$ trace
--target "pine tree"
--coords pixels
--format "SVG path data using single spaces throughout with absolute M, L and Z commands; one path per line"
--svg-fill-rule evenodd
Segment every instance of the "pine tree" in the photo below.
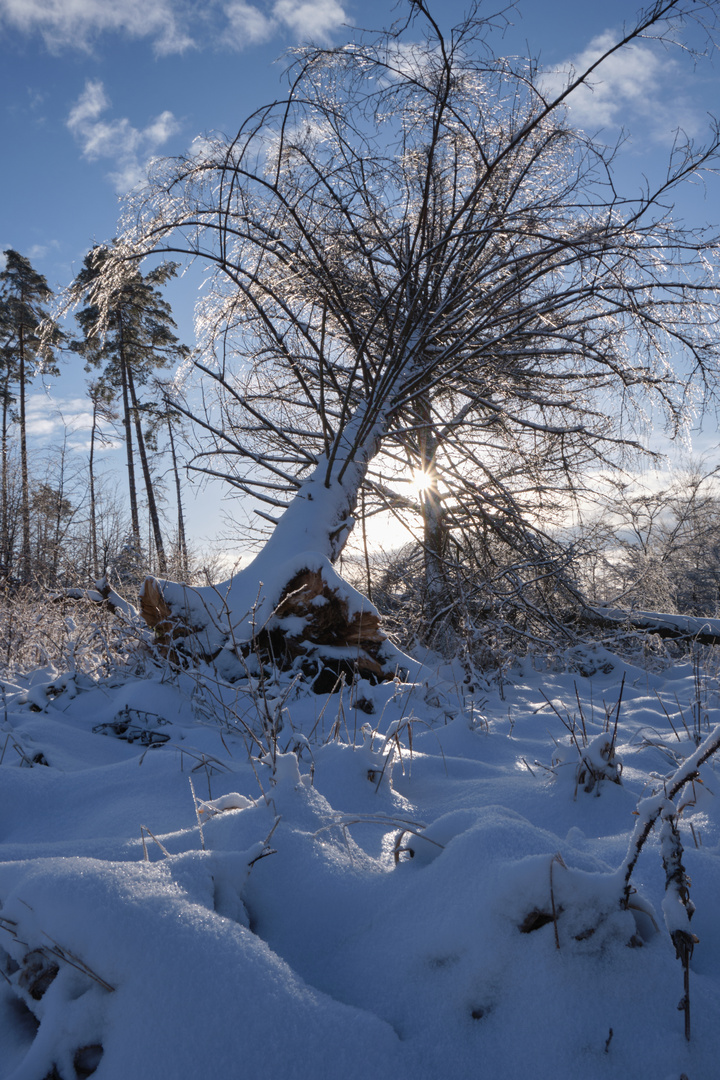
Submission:
M 138 387 L 145 385 L 156 369 L 165 367 L 188 352 L 186 347 L 179 344 L 170 307 L 159 290 L 176 273 L 176 264 L 166 262 L 144 276 L 134 264 L 126 264 L 114 284 L 111 301 L 105 307 L 102 323 L 94 295 L 94 286 L 110 252 L 104 247 L 96 247 L 86 256 L 83 268 L 73 284 L 75 299 L 86 304 L 76 315 L 83 333 L 83 340 L 74 342 L 71 347 L 85 357 L 87 370 L 101 367 L 103 380 L 121 397 L 126 448 L 132 536 L 132 546 L 139 551 L 141 547 L 141 538 L 134 456 L 133 431 L 143 474 L 153 535 L 160 574 L 167 573 L 167 564 L 153 479 L 151 473 L 141 418 L 147 407 L 139 400 Z
M 44 276 L 33 270 L 29 260 L 12 249 L 4 251 L 6 263 L 0 274 L 0 320 L 2 376 L 2 494 L 0 547 L 4 573 L 9 573 L 12 555 L 9 545 L 10 526 L 8 511 L 8 440 L 11 406 L 18 400 L 18 420 L 20 435 L 21 470 L 21 509 L 22 531 L 20 562 L 20 577 L 25 582 L 29 581 L 31 570 L 30 521 L 30 495 L 28 474 L 26 407 L 26 388 L 31 379 L 39 373 L 58 375 L 54 359 L 54 348 L 61 342 L 62 334 L 56 323 L 48 316 L 47 305 L 53 294 Z M 14 391 L 17 386 L 17 399 Z

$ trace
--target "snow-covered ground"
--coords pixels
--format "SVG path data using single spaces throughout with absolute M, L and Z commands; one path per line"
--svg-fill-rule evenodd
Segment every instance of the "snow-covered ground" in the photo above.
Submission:
M 711 758 L 675 798 L 698 939 L 690 969 L 691 1040 L 685 1039 L 682 970 L 664 920 L 665 876 L 657 833 L 650 836 L 633 871 L 630 907 L 623 906 L 623 869 L 640 801 L 663 788 L 720 719 L 716 679 L 685 664 L 645 671 L 598 649 L 581 651 L 554 665 L 525 661 L 506 671 L 502 682 L 468 684 L 459 668 L 426 664 L 413 684 L 364 685 L 329 697 L 300 693 L 298 684 L 222 687 L 205 675 L 175 674 L 149 662 L 135 677 L 61 679 L 49 669 L 5 685 L 0 726 L 0 1080 L 95 1077 L 99 1080 L 289 1080 L 490 1078 L 504 1080 L 625 1077 L 642 1080 L 708 1080 L 720 1075 L 720 784 Z

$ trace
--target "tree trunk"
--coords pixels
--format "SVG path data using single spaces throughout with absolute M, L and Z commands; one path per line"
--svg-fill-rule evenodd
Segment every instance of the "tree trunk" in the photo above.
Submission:
M 416 401 L 416 410 L 421 423 L 419 434 L 420 465 L 426 484 L 421 494 L 425 580 L 426 590 L 425 605 L 426 627 L 430 630 L 437 615 L 448 603 L 448 585 L 444 562 L 446 542 L 446 528 L 441 500 L 438 488 L 438 477 L 436 457 L 438 449 L 436 426 L 432 421 L 430 399 L 424 392 Z
M 2 437 L 1 452 L 2 460 L 1 471 L 2 499 L 0 528 L 1 532 L 0 543 L 0 575 L 4 580 L 8 579 L 11 572 L 12 562 L 12 545 L 10 541 L 9 499 L 8 428 L 9 392 L 10 372 L 9 363 L 3 391 L 2 420 Z
M 139 408 L 131 368 L 127 366 L 127 379 L 133 410 L 137 442 L 146 490 L 148 502 L 148 508 L 154 541 L 156 549 L 159 571 L 164 577 L 167 573 L 167 564 L 152 480 L 148 462 L 147 454 L 140 416 Z
M 622 632 L 626 627 L 649 634 L 655 634 L 664 639 L 693 642 L 703 645 L 720 645 L 720 619 L 649 611 L 632 611 L 626 612 L 615 608 L 588 607 L 584 613 L 582 621 L 593 625 L 597 625 Z
M 141 612 L 170 656 L 184 653 L 214 660 L 221 674 L 236 678 L 247 672 L 246 659 L 251 653 L 286 667 L 303 657 L 303 664 L 316 664 L 318 693 L 333 690 L 333 673 L 352 679 L 356 672 L 375 679 L 392 677 L 398 665 L 407 669 L 408 661 L 392 647 L 379 628 L 379 617 L 372 604 L 339 577 L 332 565 L 343 549 L 355 520 L 352 516 L 370 459 L 376 454 L 388 415 L 368 421 L 364 403 L 337 437 L 329 455 L 323 456 L 291 501 L 262 550 L 248 566 L 221 585 L 197 588 L 147 578 L 141 596 Z
M 98 406 L 97 396 L 92 396 L 93 406 L 90 449 L 89 456 L 89 486 L 91 557 L 93 580 L 97 580 L 100 576 L 98 558 L 95 481 L 94 474 L 94 453 Z M 106 571 L 103 567 L 103 577 Z
M 120 324 L 120 367 L 123 408 L 123 425 L 125 432 L 129 492 L 131 515 L 131 525 L 134 544 L 138 553 L 141 549 L 141 542 L 136 483 L 135 477 L 130 408 L 128 389 L 128 367 L 125 356 L 122 341 L 122 324 Z
M 60 464 L 59 481 L 55 503 L 54 530 L 51 559 L 53 585 L 57 584 L 58 578 L 63 515 L 65 472 L 65 461 L 67 449 L 67 434 L 63 443 Z
M 181 486 L 171 418 L 168 414 L 167 422 L 170 445 L 173 470 L 175 480 L 178 524 L 178 548 L 181 577 L 186 580 L 188 575 L 189 565 L 184 519 Z
M 30 526 L 29 490 L 26 427 L 25 363 L 24 328 L 21 324 L 19 331 L 19 414 L 21 457 L 21 509 L 22 531 L 21 566 L 21 581 L 26 584 L 30 582 L 31 572 Z

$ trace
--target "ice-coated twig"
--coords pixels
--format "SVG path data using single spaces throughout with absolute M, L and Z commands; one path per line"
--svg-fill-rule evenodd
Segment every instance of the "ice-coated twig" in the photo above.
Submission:
M 622 885 L 622 906 L 628 907 L 631 890 L 630 880 L 641 851 L 655 823 L 663 814 L 668 802 L 672 802 L 676 796 L 688 782 L 699 779 L 699 769 L 720 747 L 720 723 L 710 733 L 693 754 L 688 757 L 672 776 L 664 793 L 654 795 L 640 801 L 636 810 L 637 818 L 626 856 L 617 873 Z M 675 813 L 674 804 L 670 813 Z
M 660 839 L 661 854 L 666 876 L 666 890 L 663 906 L 664 918 L 678 958 L 683 966 L 684 992 L 678 1007 L 685 1017 L 685 1038 L 690 1039 L 689 963 L 698 938 L 690 931 L 690 920 L 695 909 L 689 895 L 689 881 L 682 860 L 683 850 L 677 825 L 678 810 L 674 799 L 688 782 L 699 780 L 699 768 L 720 748 L 720 725 L 717 725 L 708 736 L 674 773 L 663 793 L 648 797 L 638 804 L 637 819 L 625 859 L 618 871 L 618 876 L 622 884 L 622 906 L 628 909 L 631 892 L 631 876 L 643 846 L 658 819 L 662 820 Z
M 699 939 L 690 931 L 690 923 L 695 907 L 689 895 L 689 880 L 682 861 L 683 849 L 677 825 L 677 814 L 673 803 L 668 801 L 662 812 L 663 823 L 660 836 L 660 842 L 663 865 L 666 875 L 666 890 L 663 907 L 665 921 L 678 958 L 682 963 L 684 980 L 684 994 L 677 1008 L 685 1013 L 685 1039 L 690 1041 L 690 1012 L 689 965 L 695 945 Z

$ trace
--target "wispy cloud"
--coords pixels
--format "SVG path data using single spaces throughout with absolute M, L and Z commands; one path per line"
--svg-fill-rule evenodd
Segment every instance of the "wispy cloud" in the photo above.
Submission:
M 344 10 L 336 0 L 277 0 L 272 6 L 272 16 L 281 25 L 291 30 L 299 39 L 327 40 L 333 31 L 339 27 L 346 19 Z
M 225 15 L 227 19 L 227 25 L 224 36 L 224 43 L 239 48 L 269 40 L 272 36 L 274 29 L 272 18 L 257 7 L 242 0 L 235 0 L 225 6 Z
M 34 244 L 26 252 L 27 258 L 32 262 L 44 259 L 53 251 L 60 251 L 60 244 L 57 240 L 53 239 L 43 244 Z
M 324 41 L 347 19 L 339 0 L 260 0 L 254 4 L 241 0 L 211 0 L 203 5 L 188 4 L 180 0 L 0 0 L 0 23 L 25 33 L 40 33 L 51 52 L 71 48 L 90 49 L 101 35 L 113 33 L 151 41 L 155 52 L 161 55 L 183 52 L 192 47 L 216 47 L 218 43 L 239 50 L 289 32 L 296 38 Z
M 84 451 L 89 449 L 93 418 L 88 399 L 84 397 L 66 397 L 56 394 L 56 388 L 52 387 L 47 392 L 36 392 L 28 394 L 26 410 L 26 423 L 28 435 L 37 446 L 57 445 L 67 438 L 67 446 L 74 451 Z M 122 443 L 110 425 L 102 424 L 96 437 L 96 448 L 97 452 L 115 449 Z
M 73 433 L 92 429 L 92 415 L 87 399 L 82 397 L 62 398 L 49 397 L 47 393 L 30 393 L 27 400 L 26 422 L 28 434 L 34 438 L 43 440 L 69 431 Z
M 171 0 L 0 0 L 0 21 L 24 33 L 39 32 L 50 50 L 56 52 L 68 47 L 89 49 L 96 38 L 106 32 L 120 33 L 135 38 L 150 38 L 157 53 L 161 54 L 182 52 L 193 43 L 178 14 L 179 5 Z
M 603 129 L 624 127 L 638 130 L 655 141 L 665 141 L 680 127 L 689 135 L 696 135 L 703 126 L 703 117 L 683 89 L 683 75 L 676 60 L 660 47 L 640 42 L 629 45 L 604 60 L 586 83 L 577 88 L 567 100 L 573 123 L 591 132 Z M 587 47 L 578 55 L 561 63 L 556 70 L 543 76 L 547 93 L 558 93 L 567 83 L 568 77 L 582 72 L 599 59 L 618 38 L 610 30 L 590 40 Z
M 165 111 L 155 118 L 144 128 L 138 129 L 126 118 L 108 120 L 104 116 L 111 104 L 101 81 L 88 80 L 83 92 L 69 114 L 67 126 L 82 148 L 83 155 L 91 162 L 105 157 L 115 163 L 115 167 L 109 175 L 118 193 L 125 193 L 144 179 L 148 162 L 168 139 L 179 130 L 179 125 L 171 112 Z

